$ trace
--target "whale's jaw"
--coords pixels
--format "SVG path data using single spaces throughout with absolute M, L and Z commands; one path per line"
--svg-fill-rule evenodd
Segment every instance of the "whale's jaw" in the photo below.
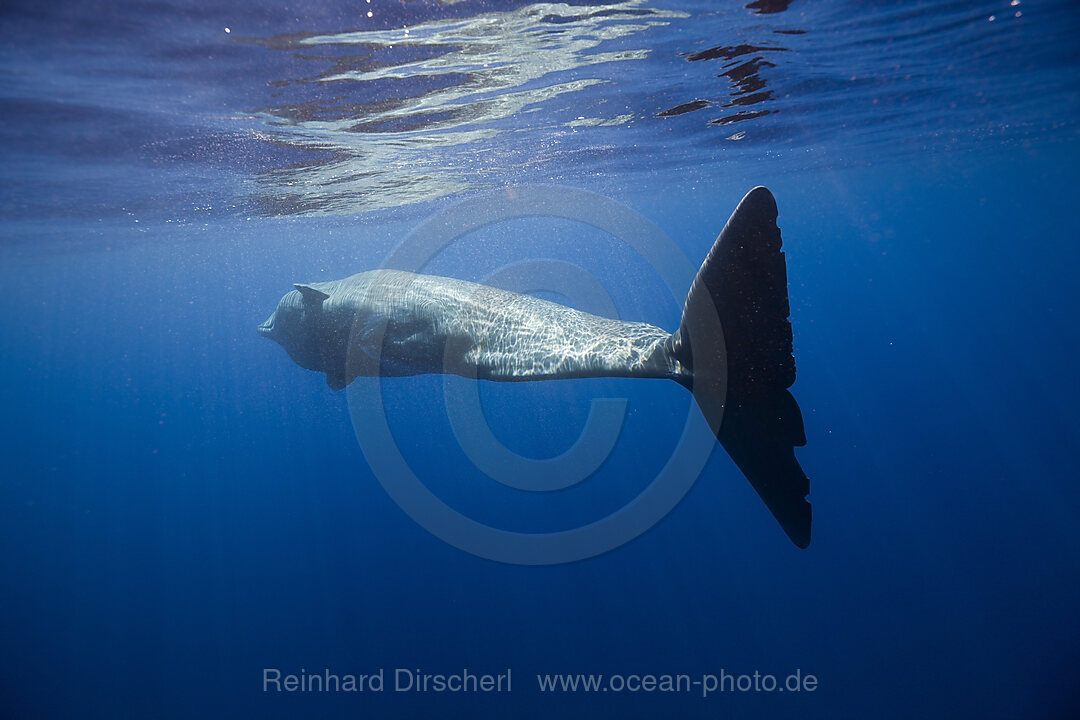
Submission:
M 256 330 L 261 337 L 272 338 L 274 329 L 274 316 L 272 315 L 265 321 L 257 326 Z

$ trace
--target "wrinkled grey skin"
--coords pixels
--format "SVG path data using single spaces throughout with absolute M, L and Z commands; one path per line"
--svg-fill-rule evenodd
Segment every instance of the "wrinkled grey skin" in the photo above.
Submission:
M 280 344 L 300 367 L 326 373 L 328 386 L 338 391 L 359 376 L 399 376 L 432 373 L 445 373 L 498 381 L 514 381 L 611 376 L 677 379 L 685 372 L 670 353 L 671 334 L 653 325 L 603 318 L 548 301 L 466 281 L 391 270 L 376 270 L 329 282 L 298 285 L 281 299 L 275 312 L 257 331 Z

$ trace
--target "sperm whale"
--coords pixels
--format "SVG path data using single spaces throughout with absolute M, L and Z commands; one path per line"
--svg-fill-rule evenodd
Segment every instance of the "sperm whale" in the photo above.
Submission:
M 801 412 L 789 389 L 796 378 L 786 268 L 775 200 L 768 189 L 757 186 L 743 198 L 718 236 L 689 289 L 679 328 L 672 333 L 654 325 L 600 317 L 558 303 L 461 280 L 385 269 L 363 272 L 341 280 L 294 285 L 257 332 L 281 345 L 300 367 L 325 373 L 329 388 L 340 391 L 357 377 L 402 376 L 432 373 L 454 374 L 491 381 L 530 381 L 593 377 L 668 378 L 689 389 L 713 433 L 755 489 L 793 543 L 803 549 L 810 544 L 812 516 L 808 481 L 793 452 L 806 442 Z

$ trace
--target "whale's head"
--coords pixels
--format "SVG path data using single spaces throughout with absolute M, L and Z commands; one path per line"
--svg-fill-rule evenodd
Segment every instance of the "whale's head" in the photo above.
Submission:
M 309 285 L 296 284 L 293 290 L 282 297 L 276 309 L 267 320 L 258 326 L 257 330 L 260 335 L 275 341 L 284 348 L 294 362 L 308 370 L 326 372 L 325 349 L 322 341 L 324 320 L 324 302 L 329 298 L 328 294 Z

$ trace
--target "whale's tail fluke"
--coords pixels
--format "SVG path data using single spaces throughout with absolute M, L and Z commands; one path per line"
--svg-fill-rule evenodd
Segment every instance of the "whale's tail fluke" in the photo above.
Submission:
M 800 408 L 788 390 L 795 378 L 785 261 L 780 233 L 776 223 L 778 211 L 772 194 L 764 187 L 756 187 L 744 197 L 715 242 L 693 282 L 684 307 L 680 328 L 672 337 L 672 350 L 678 360 L 692 371 L 691 388 L 698 405 L 719 441 L 748 479 L 791 540 L 802 549 L 809 545 L 811 534 L 811 504 L 806 500 L 810 483 L 794 456 L 794 447 L 806 444 Z

